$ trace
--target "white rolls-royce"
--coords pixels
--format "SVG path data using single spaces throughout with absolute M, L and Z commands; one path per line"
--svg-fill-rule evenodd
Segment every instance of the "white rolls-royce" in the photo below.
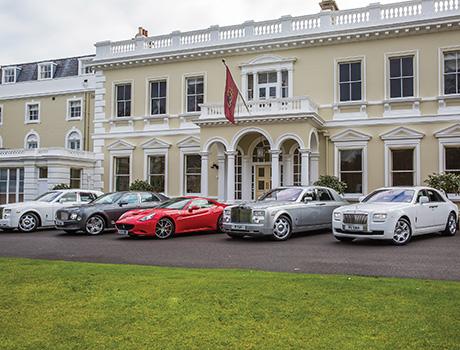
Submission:
M 18 229 L 23 232 L 32 232 L 41 227 L 54 227 L 55 214 L 57 210 L 67 206 L 77 206 L 81 204 L 85 204 L 90 202 L 103 194 L 101 191 L 70 189 L 72 190 L 54 190 L 43 194 L 32 201 L 4 205 L 0 206 L 0 230 L 7 230 Z
M 384 240 L 390 240 L 396 245 L 403 245 L 409 242 L 412 236 L 438 232 L 442 232 L 446 235 L 452 236 L 456 234 L 458 227 L 458 218 L 459 210 L 457 206 L 447 198 L 445 194 L 435 189 L 427 187 L 393 187 L 378 189 L 362 199 L 360 203 L 341 207 L 333 211 L 333 234 L 336 239 L 342 241 L 352 241 L 357 238 L 364 238 Z

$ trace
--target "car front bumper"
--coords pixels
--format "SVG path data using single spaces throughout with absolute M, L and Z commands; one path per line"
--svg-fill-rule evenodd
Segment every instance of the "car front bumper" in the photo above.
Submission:
M 84 226 L 83 221 L 70 220 L 64 221 L 59 220 L 55 220 L 55 228 L 57 229 L 70 230 L 76 230 L 74 231 L 83 230 L 84 228 Z
M 387 222 L 371 222 L 367 225 L 367 229 L 362 231 L 351 231 L 347 230 L 344 224 L 340 221 L 335 221 L 334 219 L 332 226 L 334 236 L 341 237 L 360 238 L 364 238 L 385 240 L 392 239 L 394 234 L 394 224 L 393 226 Z
M 6 219 L 0 219 L 0 228 L 3 229 L 13 229 L 17 228 L 18 224 L 14 224 L 12 219 L 10 218 Z
M 230 233 L 239 235 L 243 236 L 269 236 L 273 234 L 273 229 L 269 226 L 265 224 L 243 224 L 227 223 L 223 223 L 223 232 Z

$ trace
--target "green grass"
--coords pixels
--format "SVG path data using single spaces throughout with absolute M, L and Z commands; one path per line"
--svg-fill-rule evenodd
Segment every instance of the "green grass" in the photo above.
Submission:
M 233 270 L 195 270 L 122 265 L 109 265 L 13 259 L 0 259 L 0 349 L 316 349 L 391 349 L 460 349 L 460 283 L 454 282 L 336 276 L 306 275 Z

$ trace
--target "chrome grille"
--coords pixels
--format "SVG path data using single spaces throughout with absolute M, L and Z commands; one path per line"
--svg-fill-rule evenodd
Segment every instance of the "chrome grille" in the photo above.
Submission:
M 66 212 L 61 212 L 63 211 L 57 213 L 59 214 L 57 215 L 59 220 L 65 221 L 68 220 L 69 216 L 70 215 Z
M 366 214 L 344 214 L 343 219 L 343 223 L 347 224 L 351 224 L 366 225 L 368 220 L 368 215 Z
M 234 223 L 251 223 L 252 214 L 252 210 L 250 208 L 240 207 L 236 207 L 231 209 L 231 222 Z

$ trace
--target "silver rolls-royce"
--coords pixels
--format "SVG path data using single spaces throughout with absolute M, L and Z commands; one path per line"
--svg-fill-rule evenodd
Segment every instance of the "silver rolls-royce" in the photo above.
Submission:
M 276 240 L 287 240 L 292 233 L 331 228 L 333 211 L 337 208 L 348 204 L 335 190 L 325 187 L 312 186 L 308 187 L 285 187 L 274 189 L 266 193 L 255 202 L 246 203 L 225 207 L 223 218 L 223 229 L 231 238 L 241 238 L 245 236 L 271 236 Z

